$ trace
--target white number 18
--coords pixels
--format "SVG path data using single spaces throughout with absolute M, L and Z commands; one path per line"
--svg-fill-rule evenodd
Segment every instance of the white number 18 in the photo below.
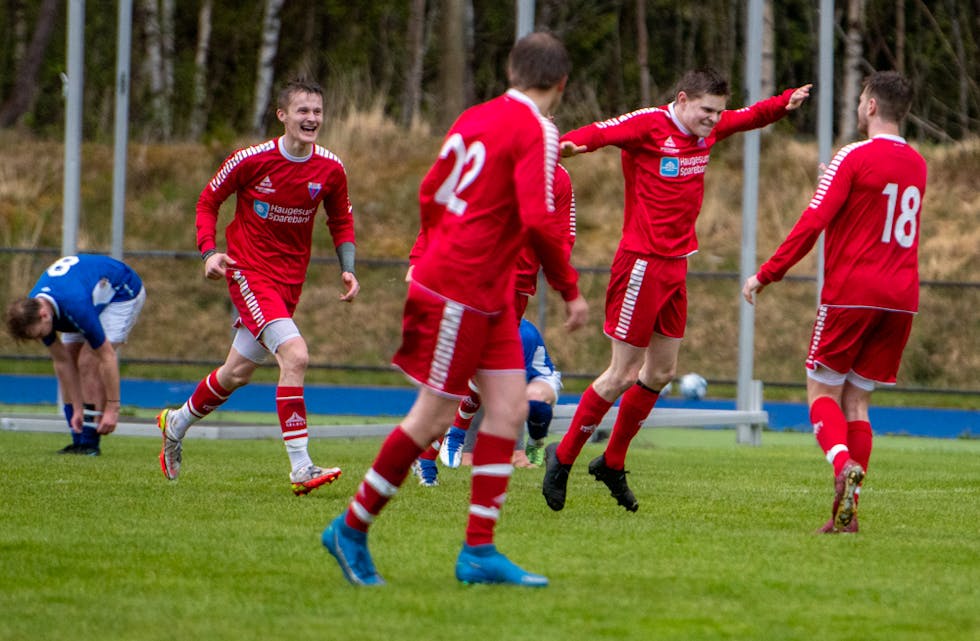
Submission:
M 917 226 L 917 217 L 921 203 L 921 195 L 919 189 L 913 185 L 906 187 L 899 199 L 898 194 L 899 186 L 895 183 L 888 183 L 882 193 L 888 197 L 887 211 L 885 223 L 880 242 L 888 243 L 893 240 L 904 248 L 910 248 L 915 240 Z M 896 219 L 895 215 L 896 204 L 900 204 L 902 210 Z

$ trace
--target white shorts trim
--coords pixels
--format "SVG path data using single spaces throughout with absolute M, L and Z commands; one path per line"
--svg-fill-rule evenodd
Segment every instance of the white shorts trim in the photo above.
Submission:
M 255 338 L 248 329 L 240 325 L 236 330 L 232 345 L 234 349 L 247 359 L 258 364 L 264 363 L 270 354 L 276 353 L 281 345 L 287 341 L 301 335 L 293 320 L 288 318 L 273 320 L 263 328 L 259 339 Z

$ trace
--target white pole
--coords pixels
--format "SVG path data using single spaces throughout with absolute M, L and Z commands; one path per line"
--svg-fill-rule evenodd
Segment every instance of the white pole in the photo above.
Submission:
M 740 267 L 740 284 L 755 273 L 760 143 L 760 133 L 757 129 L 746 132 L 744 140 L 742 214 L 742 237 Z M 737 395 L 737 410 L 746 411 L 753 408 L 754 326 L 754 308 L 740 297 Z M 750 0 L 747 19 L 746 86 L 749 105 L 761 99 L 761 85 L 763 0 Z M 748 425 L 739 425 L 737 429 L 737 442 L 758 445 L 759 433 Z
M 535 0 L 516 0 L 516 40 L 534 31 L 535 13 Z
M 829 163 L 831 159 L 833 140 L 834 62 L 834 0 L 820 0 L 819 17 L 819 56 L 818 101 L 818 156 L 821 163 Z M 819 305 L 823 283 L 824 271 L 824 235 L 820 234 L 817 246 L 816 300 Z
M 124 222 L 127 164 L 129 92 L 130 88 L 130 58 L 132 23 L 132 0 L 119 0 L 117 32 L 117 55 L 116 62 L 117 68 L 114 137 L 114 157 L 112 203 L 112 239 L 111 256 L 122 261 L 124 240 Z
M 64 146 L 63 218 L 62 255 L 71 255 L 76 253 L 80 204 L 80 159 L 83 104 L 84 36 L 85 6 L 84 0 L 69 0 L 67 48 L 67 77 L 65 81 L 66 100 Z

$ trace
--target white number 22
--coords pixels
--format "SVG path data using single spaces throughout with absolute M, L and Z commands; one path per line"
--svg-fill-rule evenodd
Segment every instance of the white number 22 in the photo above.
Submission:
M 467 188 L 477 178 L 483 167 L 486 156 L 486 149 L 482 142 L 476 141 L 467 148 L 461 135 L 455 133 L 446 140 L 440 152 L 439 158 L 444 160 L 451 152 L 454 156 L 454 164 L 450 173 L 439 187 L 434 196 L 435 201 L 445 206 L 447 210 L 459 216 L 463 216 L 468 203 L 457 195 Z M 463 171 L 468 164 L 469 168 L 464 175 Z
M 889 243 L 894 239 L 901 247 L 910 248 L 915 240 L 917 226 L 917 217 L 921 203 L 921 195 L 917 186 L 911 185 L 904 190 L 899 199 L 898 194 L 899 186 L 895 183 L 888 183 L 882 193 L 888 197 L 886 219 L 880 242 Z M 895 216 L 896 204 L 900 204 L 901 211 L 897 218 Z

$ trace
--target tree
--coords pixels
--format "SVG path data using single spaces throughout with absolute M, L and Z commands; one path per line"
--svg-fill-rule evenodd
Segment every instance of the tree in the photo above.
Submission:
M 160 138 L 167 140 L 171 138 L 173 129 L 172 102 L 174 82 L 173 77 L 173 59 L 174 43 L 173 39 L 174 11 L 174 0 L 163 0 L 162 11 L 156 0 L 143 0 L 144 25 L 146 53 L 145 68 L 150 80 L 151 124 Z
M 38 75 L 44 59 L 44 54 L 52 35 L 53 26 L 57 20 L 61 3 L 57 0 L 43 0 L 39 8 L 35 28 L 30 41 L 17 65 L 14 86 L 10 94 L 0 107 L 0 127 L 9 127 L 15 124 L 31 109 L 38 92 Z
M 196 140 L 203 134 L 207 123 L 206 94 L 208 74 L 207 69 L 209 54 L 212 23 L 211 21 L 213 4 L 211 0 L 203 0 L 198 15 L 198 24 L 197 43 L 195 48 L 194 69 L 192 93 L 192 105 L 188 128 L 191 137 Z
M 838 111 L 838 133 L 842 140 L 853 140 L 857 134 L 857 117 L 856 113 L 862 77 L 862 59 L 863 51 L 862 40 L 865 0 L 847 0 L 845 20 L 843 71 L 841 98 Z
M 257 67 L 251 125 L 251 131 L 258 136 L 265 136 L 265 116 L 269 105 L 274 77 L 274 65 L 278 49 L 281 26 L 280 13 L 285 0 L 266 0 Z
M 650 84 L 649 57 L 648 40 L 649 38 L 646 21 L 646 0 L 636 0 L 637 54 L 636 52 L 640 76 L 640 103 L 643 105 L 650 105 L 652 100 Z
M 464 108 L 464 93 L 466 70 L 466 55 L 464 31 L 464 11 L 463 0 L 444 0 L 442 22 L 442 54 L 440 60 L 441 92 L 442 97 L 440 118 L 443 128 L 447 128 Z
M 418 113 L 421 102 L 422 79 L 425 51 L 425 28 L 426 0 L 412 0 L 407 33 L 407 49 L 409 53 L 409 60 L 402 97 L 400 124 L 405 127 L 411 126 Z

